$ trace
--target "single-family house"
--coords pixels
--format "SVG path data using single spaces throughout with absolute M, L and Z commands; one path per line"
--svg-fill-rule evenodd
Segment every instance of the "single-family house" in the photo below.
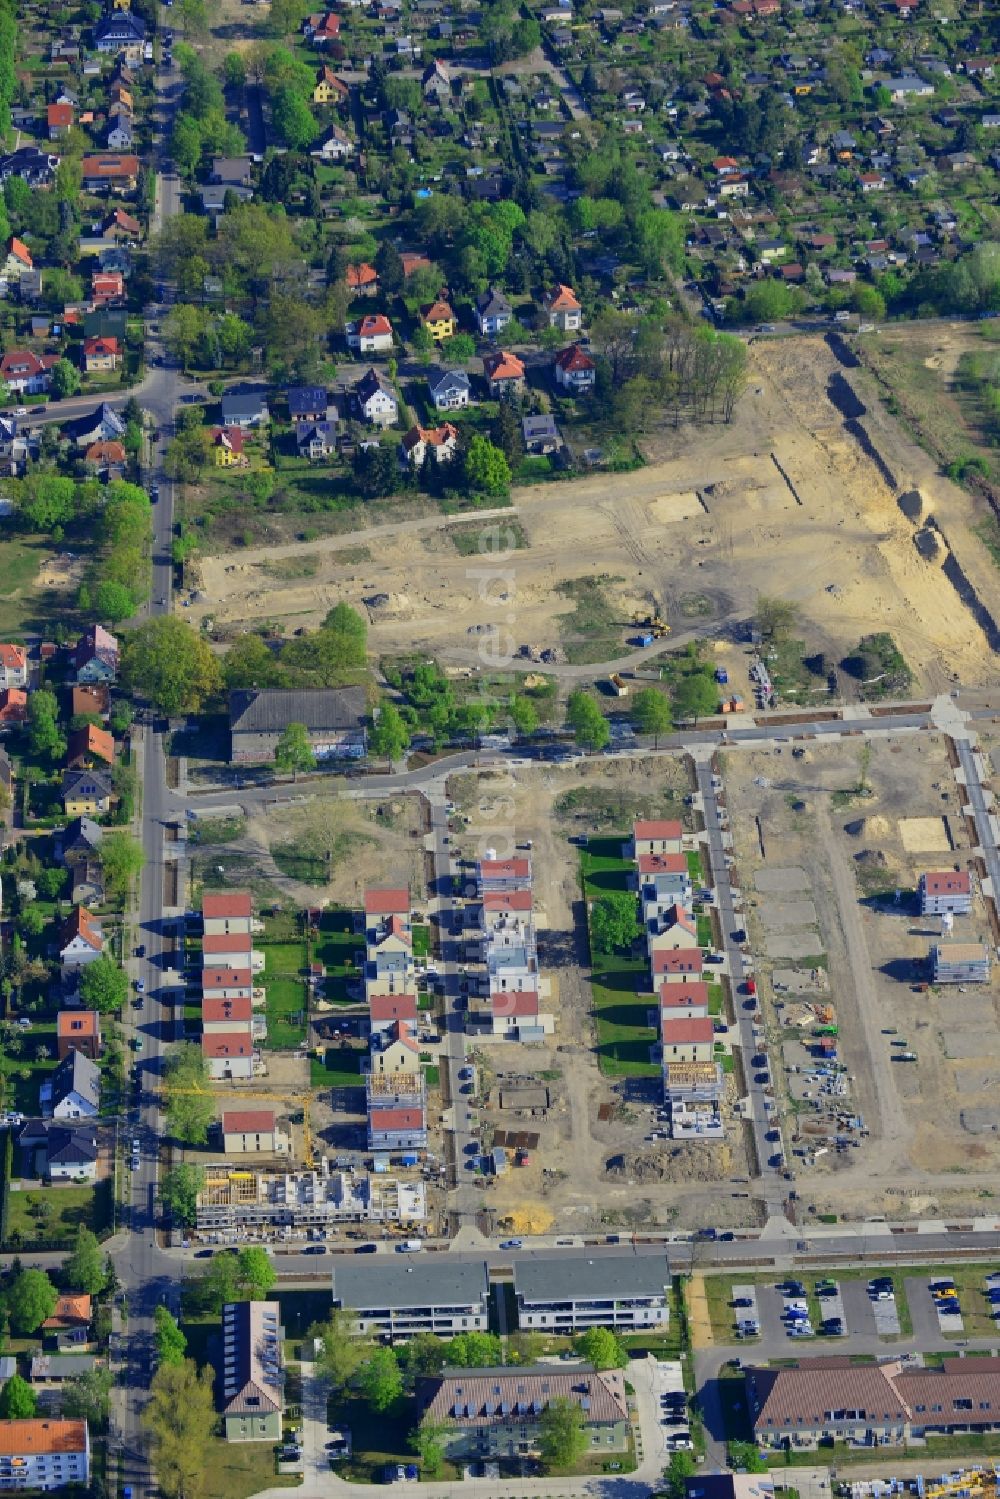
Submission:
M 349 159 L 354 153 L 355 147 L 353 141 L 341 127 L 333 123 L 328 129 L 318 144 L 309 152 L 313 157 L 325 162 L 337 162 Z
M 81 684 L 104 684 L 114 682 L 119 668 L 120 650 L 117 638 L 99 624 L 91 627 L 81 636 L 73 653 L 73 668 L 76 681 Z
M 388 318 L 381 314 L 367 314 L 359 320 L 348 322 L 345 329 L 348 346 L 354 351 L 365 354 L 390 352 L 393 347 L 393 331 L 391 323 Z
M 313 423 L 327 419 L 328 396 L 325 388 L 317 386 L 300 386 L 289 388 L 286 393 L 289 414 L 293 423 Z
M 577 343 L 557 354 L 554 362 L 555 380 L 558 385 L 575 393 L 585 392 L 593 387 L 596 379 L 596 364 Z
M 46 130 L 49 141 L 54 141 L 64 138 L 69 132 L 72 127 L 74 119 L 74 111 L 73 106 L 67 103 L 52 103 L 47 106 L 46 115 Z
M 437 411 L 449 411 L 462 409 L 470 405 L 471 383 L 467 374 L 460 370 L 444 370 L 431 373 L 428 377 L 428 386 L 430 397 Z
M 668 1008 L 661 1011 L 661 1048 L 664 1063 L 698 1062 L 711 1062 L 714 1055 L 714 1030 L 711 1018 L 674 1017 Z
M 62 1062 L 72 1049 L 96 1061 L 100 1055 L 102 1040 L 101 1036 L 100 1017 L 99 1012 L 83 1009 L 60 1010 L 57 1015 L 57 1057 Z
M 110 775 L 103 771 L 94 769 L 71 769 L 64 773 L 61 783 L 61 795 L 65 814 L 71 817 L 104 815 L 110 810 L 113 794 L 113 785 Z
M 112 10 L 104 14 L 93 29 L 93 44 L 96 51 L 105 55 L 122 56 L 128 61 L 138 62 L 142 60 L 146 37 L 146 25 L 144 19 L 128 10 Z
M 66 422 L 63 426 L 63 433 L 79 447 L 87 449 L 96 441 L 122 440 L 126 430 L 126 423 L 118 413 L 106 402 L 102 402 L 94 412 Z
M 15 644 L 1 643 L 0 648 L 0 688 L 27 688 L 29 683 L 29 672 L 27 651 L 25 647 Z
M 436 343 L 455 335 L 458 326 L 457 319 L 449 303 L 441 298 L 427 306 L 422 308 L 420 312 L 421 324 L 431 335 Z
M 476 298 L 475 314 L 480 333 L 483 337 L 494 338 L 513 320 L 513 308 L 503 292 L 493 286 Z
M 23 146 L 12 152 L 0 156 L 0 183 L 13 176 L 18 176 L 30 186 L 41 187 L 51 183 L 59 163 L 59 157 L 34 146 Z
M 119 207 L 108 215 L 103 222 L 100 231 L 101 237 L 115 241 L 135 242 L 142 239 L 142 227 L 140 221 Z
M 484 373 L 490 395 L 495 398 L 506 398 L 523 392 L 525 385 L 525 366 L 517 356 L 509 352 L 501 350 L 484 358 Z
M 317 71 L 315 84 L 312 93 L 312 102 L 319 104 L 339 104 L 347 102 L 349 98 L 349 87 L 326 65 L 322 65 Z
M 675 948 L 654 951 L 650 956 L 650 962 L 654 988 L 658 989 L 665 984 L 682 984 L 703 982 L 704 958 L 699 948 Z
M 94 193 L 112 190 L 119 192 L 132 192 L 136 189 L 140 167 L 139 157 L 133 154 L 104 153 L 84 157 L 81 164 L 82 184 L 86 191 Z
M 340 33 L 340 17 L 336 12 L 327 12 L 307 17 L 302 26 L 303 31 L 307 39 L 317 48 L 325 47 L 338 40 Z
M 43 393 L 49 389 L 51 381 L 51 372 L 58 359 L 57 355 L 37 355 L 29 350 L 15 349 L 7 352 L 0 359 L 0 378 L 12 393 L 20 395 Z
M 625 856 L 634 860 L 643 855 L 666 854 L 678 854 L 682 852 L 683 829 L 680 821 L 673 819 L 639 819 L 634 824 L 632 839 L 625 845 Z
M 894 103 L 904 103 L 912 99 L 919 99 L 934 96 L 935 88 L 933 83 L 915 74 L 905 74 L 899 77 L 889 79 L 877 87 L 885 87 Z
M 247 447 L 249 440 L 248 434 L 236 425 L 232 427 L 213 427 L 210 431 L 210 441 L 214 464 L 219 467 L 245 467 L 248 463 Z
M 226 428 L 254 429 L 266 425 L 269 420 L 269 411 L 265 395 L 257 391 L 227 391 L 221 398 L 220 409 L 222 426 Z
M 404 458 L 413 468 L 420 468 L 429 453 L 437 463 L 448 461 L 455 455 L 458 439 L 458 430 L 450 423 L 446 422 L 435 428 L 424 428 L 419 425 L 412 427 L 403 437 L 401 446 Z
M 546 455 L 557 451 L 563 445 L 555 418 L 550 414 L 527 416 L 522 419 L 522 438 L 526 452 L 535 455 Z
M 110 766 L 114 759 L 114 739 L 109 731 L 96 725 L 88 723 L 71 732 L 68 742 L 66 763 L 69 769 L 88 768 Z
M 105 137 L 105 144 L 109 150 L 119 152 L 129 151 L 134 142 L 134 129 L 132 120 L 129 114 L 120 108 L 109 116 L 108 128 Z
M 421 78 L 421 87 L 425 99 L 433 99 L 439 102 L 449 100 L 452 93 L 452 76 L 448 65 L 440 59 L 435 59 L 424 71 Z
M 97 1117 L 100 1106 L 100 1073 L 97 1065 L 89 1056 L 71 1049 L 48 1079 L 41 1084 L 39 1095 L 40 1110 L 44 1116 L 60 1120 Z
M 377 294 L 379 287 L 379 279 L 377 270 L 369 262 L 358 262 L 346 266 L 345 279 L 348 288 L 354 296 L 373 296 Z
M 28 717 L 28 695 L 25 690 L 13 688 L 0 689 L 0 727 L 24 723 Z
M 384 428 L 395 423 L 398 415 L 398 402 L 393 388 L 386 378 L 371 367 L 354 387 L 353 397 L 355 406 L 362 419 L 373 425 Z
M 59 941 L 59 954 L 64 978 L 68 971 L 78 969 L 102 956 L 104 949 L 102 926 L 100 922 L 85 906 L 77 906 L 62 924 Z
M 120 355 L 118 340 L 112 337 L 99 337 L 84 340 L 83 351 L 84 370 L 88 373 L 99 373 L 112 372 L 118 368 Z
M 223 1151 L 227 1155 L 282 1154 L 289 1152 L 290 1140 L 288 1133 L 279 1129 L 273 1109 L 256 1109 L 225 1109 L 222 1113 L 220 1127 Z
M 543 309 L 550 327 L 554 327 L 563 332 L 573 332 L 579 330 L 583 323 L 582 307 L 572 289 L 562 284 L 558 284 L 543 296 Z
M 317 422 L 302 422 L 296 424 L 295 433 L 298 455 L 314 462 L 330 457 L 336 451 L 337 435 L 337 421 L 325 419 Z

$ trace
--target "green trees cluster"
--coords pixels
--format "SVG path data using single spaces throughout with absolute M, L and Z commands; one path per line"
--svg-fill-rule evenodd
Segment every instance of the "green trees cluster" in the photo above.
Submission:
M 159 1199 L 177 1225 L 195 1226 L 197 1212 L 197 1196 L 204 1184 L 205 1174 L 202 1167 L 194 1163 L 180 1163 L 162 1174 L 159 1181 Z
M 695 325 L 674 314 L 663 319 L 634 316 L 606 306 L 593 319 L 592 344 L 598 355 L 597 397 L 608 404 L 622 431 L 639 432 L 665 412 L 678 421 L 683 415 L 697 421 L 729 420 L 747 380 L 747 353 L 744 341 L 731 334 L 717 333 L 702 323 Z
M 617 950 L 629 951 L 640 930 L 637 897 L 630 891 L 610 891 L 592 904 L 590 915 L 590 928 L 592 941 L 596 951 L 603 954 L 609 954 Z M 599 1367 L 610 1367 L 613 1365 L 599 1365 Z
M 193 176 L 206 151 L 231 156 L 240 154 L 247 146 L 242 132 L 226 118 L 224 98 L 221 85 L 197 52 L 186 44 L 179 43 L 174 52 L 185 81 L 184 110 L 177 113 L 170 143 L 171 156 L 179 171 L 186 176 Z
M 148 595 L 152 533 L 152 509 L 148 494 L 138 486 L 124 481 L 116 481 L 107 486 L 105 503 L 100 511 L 97 529 L 99 549 L 78 594 L 78 606 L 92 617 L 113 625 L 131 616 Z
M 115 1013 L 123 1007 L 128 995 L 128 977 L 111 955 L 106 953 L 92 963 L 85 965 L 82 971 L 79 985 L 81 998 L 86 1006 L 105 1014 Z
M 61 762 L 66 754 L 67 742 L 60 725 L 58 699 L 50 689 L 44 688 L 30 694 L 28 702 L 27 740 L 31 754 L 55 764 Z
M 567 720 L 572 728 L 578 745 L 587 750 L 597 751 L 604 748 L 610 742 L 610 728 L 594 696 L 580 688 L 570 694 L 567 707 Z
M 208 1446 L 216 1425 L 212 1368 L 201 1369 L 190 1359 L 161 1364 L 152 1380 L 149 1400 L 143 1411 L 142 1422 L 151 1439 L 152 1453 L 159 1487 L 166 1499 L 197 1499 L 203 1490 L 208 1466 Z
M 150 700 L 159 711 L 169 715 L 197 712 L 208 699 L 221 689 L 222 681 L 219 664 L 207 641 L 178 616 L 155 616 L 124 636 L 122 647 L 122 676 L 127 685 Z
M 16 70 L 18 29 L 15 7 L 6 0 L 4 4 L 0 5 L 0 135 L 7 139 L 11 129 L 11 105 L 17 93 L 18 84 Z M 0 234 L 5 240 L 9 232 L 5 210 L 0 216 Z
M 235 313 L 226 311 L 220 312 L 185 302 L 173 306 L 163 321 L 162 333 L 165 345 L 185 370 L 194 362 L 202 369 L 215 370 L 238 367 L 247 359 L 253 340 L 253 331 L 250 325 Z M 204 275 L 208 269 L 206 261 Z
M 209 1129 L 215 1118 L 215 1105 L 209 1086 L 208 1071 L 199 1046 L 195 1043 L 185 1042 L 169 1054 L 164 1069 L 164 1091 L 167 1126 L 170 1133 L 181 1142 L 194 1145 L 206 1143 Z
M 367 623 L 359 613 L 343 602 L 330 610 L 319 630 L 289 640 L 275 653 L 260 636 L 249 634 L 242 636 L 230 647 L 223 664 L 223 675 L 226 687 L 329 686 L 348 685 L 357 680 L 367 661 Z

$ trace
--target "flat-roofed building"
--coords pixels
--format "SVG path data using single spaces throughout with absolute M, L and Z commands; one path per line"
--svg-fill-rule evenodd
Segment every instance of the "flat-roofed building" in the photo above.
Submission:
M 335 1267 L 332 1280 L 333 1305 L 351 1311 L 362 1335 L 387 1335 L 392 1338 L 406 1338 L 425 1331 L 448 1337 L 464 1331 L 485 1331 L 488 1327 L 488 1272 L 485 1260 L 456 1262 L 453 1256 L 407 1259 L 400 1256 L 376 1264 L 347 1261 Z
M 930 957 L 933 982 L 937 984 L 962 983 L 988 983 L 990 975 L 990 961 L 988 948 L 982 943 L 942 942 L 931 946 Z
M 626 1254 L 589 1259 L 534 1255 L 514 1263 L 514 1284 L 519 1327 L 568 1335 L 595 1325 L 625 1331 L 668 1326 L 669 1317 L 670 1270 L 665 1256 Z

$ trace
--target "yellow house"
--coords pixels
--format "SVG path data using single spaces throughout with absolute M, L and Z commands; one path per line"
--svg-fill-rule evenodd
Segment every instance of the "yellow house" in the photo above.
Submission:
M 312 94 L 313 103 L 324 104 L 339 103 L 347 99 L 349 95 L 349 91 L 346 85 L 337 77 L 329 67 L 323 66 L 317 72 L 315 85 Z
M 221 428 L 217 427 L 212 429 L 211 435 L 214 464 L 219 467 L 246 466 L 248 460 L 245 453 L 245 435 L 240 428 Z
M 102 815 L 110 811 L 112 792 L 110 777 L 99 771 L 81 769 L 65 771 L 62 782 L 62 797 L 65 814 L 70 817 Z
M 795 84 L 793 91 L 796 96 L 805 96 L 812 93 L 813 84 L 808 83 Z
M 458 325 L 456 316 L 448 303 L 439 299 L 428 307 L 421 310 L 421 321 L 436 343 L 451 337 L 457 332 Z
M 130 10 L 131 0 L 112 0 L 112 8 L 117 11 L 126 11 Z

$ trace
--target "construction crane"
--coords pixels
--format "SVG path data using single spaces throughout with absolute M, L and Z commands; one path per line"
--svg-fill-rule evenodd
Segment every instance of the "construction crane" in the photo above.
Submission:
M 283 1104 L 290 1115 L 302 1111 L 302 1143 L 304 1164 L 310 1170 L 315 1168 L 315 1158 L 310 1114 L 311 1099 L 308 1094 L 278 1093 L 254 1091 L 243 1095 L 238 1095 L 240 1102 L 246 1107 L 252 1107 L 259 1102 L 277 1102 Z M 176 1095 L 192 1095 L 208 1098 L 215 1102 L 219 1100 L 220 1095 L 205 1089 L 195 1088 L 172 1089 Z M 170 1089 L 167 1081 L 164 1102 Z

